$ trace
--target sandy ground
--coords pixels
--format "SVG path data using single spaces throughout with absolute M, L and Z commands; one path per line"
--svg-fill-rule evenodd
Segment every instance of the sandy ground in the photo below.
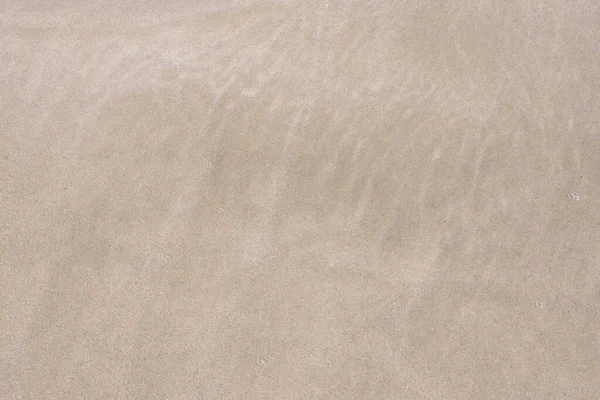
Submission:
M 600 388 L 600 4 L 596 1 L 325 1 L 207 1 L 78 1 L 3 1 L 0 16 L 0 399 L 597 399 Z

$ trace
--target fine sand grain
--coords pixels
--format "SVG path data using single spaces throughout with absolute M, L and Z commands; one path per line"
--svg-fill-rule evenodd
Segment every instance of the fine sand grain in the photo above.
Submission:
M 600 7 L 599 1 L 537 0 L 492 1 L 292 0 L 116 1 L 4 0 L 0 9 L 0 399 L 597 399 L 600 394 Z

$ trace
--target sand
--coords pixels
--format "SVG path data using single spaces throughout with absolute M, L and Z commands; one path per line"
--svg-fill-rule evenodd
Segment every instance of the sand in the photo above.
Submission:
M 0 7 L 0 399 L 596 399 L 600 390 L 600 5 L 595 1 L 341 1 L 10 1 Z

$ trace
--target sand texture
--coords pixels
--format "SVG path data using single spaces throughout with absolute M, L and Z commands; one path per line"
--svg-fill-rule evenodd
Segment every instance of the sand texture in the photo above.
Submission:
M 588 0 L 436 1 L 408 0 L 280 0 L 122 1 L 4 0 L 0 6 L 0 399 L 600 399 L 600 2 Z

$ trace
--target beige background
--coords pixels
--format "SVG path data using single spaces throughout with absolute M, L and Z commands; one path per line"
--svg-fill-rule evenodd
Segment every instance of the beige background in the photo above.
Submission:
M 598 1 L 384 1 L 45 1 L 2 1 L 0 12 L 0 399 L 597 399 L 600 395 L 600 10 Z

